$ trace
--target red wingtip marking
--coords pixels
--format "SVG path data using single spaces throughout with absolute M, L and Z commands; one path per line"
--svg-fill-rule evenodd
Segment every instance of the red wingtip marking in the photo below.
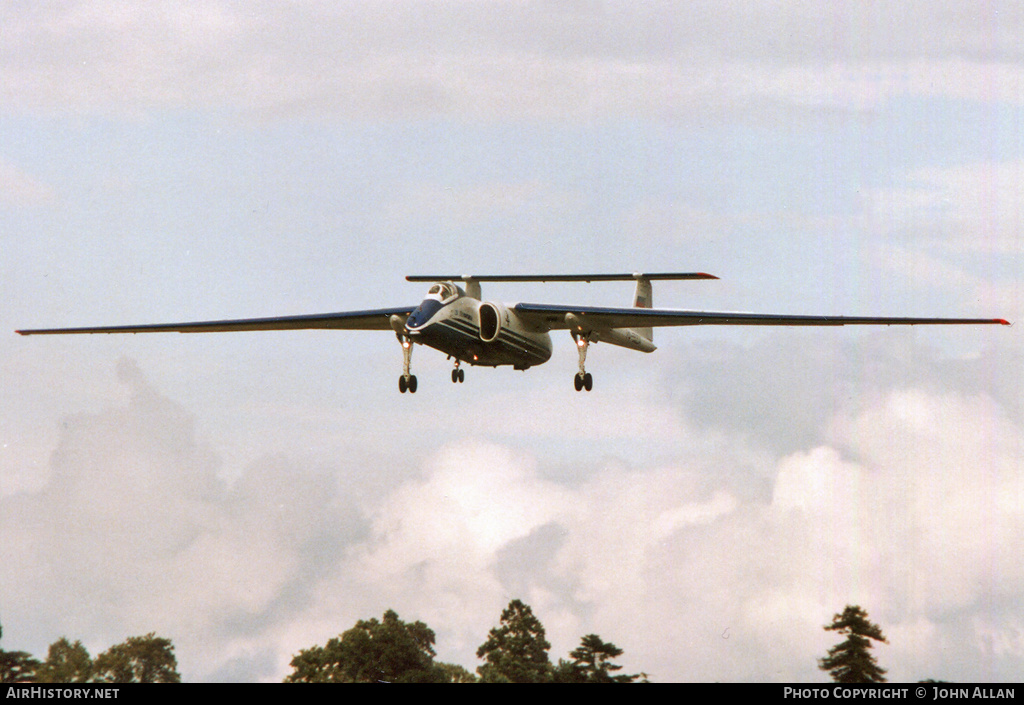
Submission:
M 995 322 L 1000 324 L 1009 326 L 1011 323 L 1004 319 L 995 319 Z
M 699 274 L 702 278 L 711 279 L 715 279 L 715 280 L 719 279 L 719 277 L 706 273 L 699 273 Z

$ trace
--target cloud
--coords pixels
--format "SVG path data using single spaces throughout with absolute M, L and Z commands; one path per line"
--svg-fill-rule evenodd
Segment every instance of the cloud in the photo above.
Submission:
M 969 164 L 952 167 L 916 169 L 905 175 L 901 185 L 885 189 L 870 190 L 864 193 L 866 215 L 890 237 L 912 237 L 918 250 L 923 241 L 948 253 L 1020 253 L 1024 248 L 1024 208 L 1020 203 L 1019 195 L 1024 178 L 1024 161 L 1007 161 Z
M 33 177 L 11 164 L 7 163 L 0 159 L 0 206 L 5 206 L 19 208 L 32 208 L 48 205 L 56 199 L 56 194 L 53 188 Z
M 52 456 L 50 479 L 42 489 L 1 498 L 0 534 L 7 551 L 2 586 L 7 621 L 33 614 L 34 638 L 49 644 L 64 633 L 83 640 L 95 652 L 130 635 L 156 631 L 174 640 L 183 672 L 194 678 L 220 667 L 219 648 L 236 651 L 235 642 L 271 626 L 309 599 L 304 586 L 339 556 L 337 545 L 361 529 L 358 513 L 340 496 L 332 479 L 271 457 L 247 468 L 244 476 L 230 487 L 220 478 L 218 457 L 197 437 L 193 416 L 153 388 L 135 364 L 124 360 L 118 367 L 119 378 L 131 391 L 127 405 L 65 418 L 60 441 Z
M 775 104 L 870 109 L 899 94 L 1018 102 L 1022 83 L 1018 38 L 1024 19 L 1015 3 L 988 4 L 984 11 L 964 12 L 960 5 L 904 4 L 898 9 L 816 2 L 789 4 L 786 9 L 700 2 L 681 12 L 675 3 L 620 3 L 470 2 L 304 3 L 300 5 L 256 2 L 242 6 L 223 2 L 129 4 L 95 0 L 64 4 L 31 4 L 5 13 L 5 47 L 0 54 L 0 87 L 8 105 L 30 110 L 134 113 L 157 109 L 206 109 L 235 111 L 256 118 L 327 116 L 361 119 L 437 116 L 486 119 L 710 116 L 726 108 L 746 110 L 752 116 Z
M 1007 678 L 1024 662 L 1012 614 L 1024 593 L 1024 572 L 1016 559 L 1024 526 L 1024 489 L 1020 477 L 1022 425 L 1019 414 L 976 385 L 932 386 L 941 363 L 933 361 L 918 376 L 906 374 L 893 355 L 881 355 L 856 403 L 815 402 L 799 386 L 786 391 L 788 409 L 809 404 L 812 415 L 788 415 L 794 430 L 782 436 L 750 432 L 742 395 L 698 421 L 691 406 L 657 434 L 712 435 L 716 442 L 682 442 L 667 461 L 588 462 L 585 472 L 568 474 L 528 443 L 454 437 L 440 446 L 422 445 L 391 483 L 374 483 L 374 455 L 313 469 L 271 454 L 227 474 L 190 413 L 155 389 L 133 362 L 122 361 L 117 373 L 129 396 L 108 408 L 66 418 L 45 486 L 0 498 L 0 540 L 8 548 L 1 583 L 7 623 L 31 620 L 36 652 L 65 633 L 97 651 L 129 635 L 155 630 L 174 640 L 186 678 L 281 679 L 293 654 L 389 608 L 436 629 L 440 658 L 474 668 L 476 649 L 510 598 L 527 600 L 548 629 L 553 657 L 564 656 L 585 633 L 598 633 L 626 650 L 622 662 L 630 673 L 645 670 L 656 680 L 813 680 L 830 637 L 820 628 L 846 603 L 861 603 L 895 643 L 878 654 L 893 678 Z M 813 376 L 819 348 L 802 345 L 780 352 Z M 719 402 L 729 397 L 718 387 L 736 371 L 720 367 L 702 379 Z M 866 345 L 837 351 L 837 366 L 873 351 Z M 775 392 L 761 388 L 769 409 Z M 957 643 L 955 659 L 941 645 Z
M 1014 321 L 1019 320 L 1024 309 L 1019 273 L 1012 267 L 1007 268 L 1002 261 L 1010 262 L 1024 250 L 1024 212 L 1019 203 L 1019 192 L 1024 179 L 1024 162 L 1012 160 L 1003 162 L 978 162 L 949 167 L 920 168 L 898 176 L 891 187 L 864 190 L 861 227 L 872 234 L 862 249 L 868 262 L 879 272 L 887 272 L 911 283 L 916 287 L 934 292 L 956 292 L 961 306 L 958 315 L 992 315 Z

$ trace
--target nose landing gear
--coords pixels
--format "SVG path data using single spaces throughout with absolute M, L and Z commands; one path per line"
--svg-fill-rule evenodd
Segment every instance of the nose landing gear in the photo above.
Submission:
M 453 383 L 463 383 L 465 378 L 465 373 L 463 369 L 461 369 L 459 360 L 456 360 L 454 369 L 452 370 L 451 377 Z

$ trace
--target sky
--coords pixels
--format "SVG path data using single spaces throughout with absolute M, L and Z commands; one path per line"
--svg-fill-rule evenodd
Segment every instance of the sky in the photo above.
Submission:
M 172 640 L 185 681 L 281 681 L 293 656 L 389 609 L 435 630 L 437 659 L 476 669 L 476 651 L 511 599 L 526 601 L 545 626 L 555 662 L 592 632 L 621 647 L 624 670 L 660 681 L 827 681 L 816 662 L 839 639 L 822 628 L 848 604 L 861 605 L 889 639 L 873 650 L 891 680 L 1017 681 L 1024 667 L 1024 317 L 1024 6 L 1017 2 L 586 2 L 412 0 L 349 2 L 30 1 L 0 7 L 0 332 L 0 646 L 41 656 L 63 635 L 98 653 L 130 636 L 155 632 Z M 416 304 L 426 289 L 406 274 L 708 271 L 719 281 L 655 282 L 656 307 L 775 313 L 1006 318 L 1017 326 L 658 329 L 652 355 L 596 344 L 587 358 L 595 390 L 574 392 L 577 357 L 569 335 L 555 335 L 552 360 L 527 372 L 468 368 L 465 383 L 453 386 L 443 354 L 416 348 L 417 395 L 398 394 L 402 352 L 392 333 L 325 331 L 21 338 L 18 328 L 148 323 L 330 312 Z M 494 284 L 483 285 L 485 300 L 628 305 L 631 284 Z

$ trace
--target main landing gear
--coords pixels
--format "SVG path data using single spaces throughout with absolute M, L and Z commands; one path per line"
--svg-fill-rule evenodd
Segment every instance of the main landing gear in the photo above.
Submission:
M 403 372 L 398 381 L 399 389 L 401 393 L 416 393 L 418 385 L 417 382 L 417 377 L 410 372 L 412 351 L 413 345 L 412 340 L 406 335 L 398 334 L 398 338 L 401 344 L 403 352 Z M 454 370 L 452 370 L 451 377 L 453 383 L 463 383 L 465 379 L 465 372 L 461 367 L 461 361 L 456 358 Z
M 578 334 L 574 332 L 573 337 L 577 345 L 579 354 L 579 370 L 574 379 L 574 387 L 577 392 L 585 390 L 589 392 L 592 388 L 593 384 L 593 379 L 591 374 L 585 371 L 585 364 L 586 356 L 590 343 L 590 338 L 589 334 Z
M 460 366 L 460 361 L 456 358 L 454 370 L 452 370 L 451 377 L 453 383 L 463 383 L 465 378 L 465 374 L 464 370 Z
M 417 389 L 417 380 L 416 376 L 410 373 L 412 346 L 411 340 L 405 336 L 398 336 L 403 349 L 403 373 L 399 379 L 399 389 L 401 393 L 407 392 L 415 393 Z
M 582 373 L 584 374 L 577 373 L 574 378 L 575 391 L 583 391 L 581 390 L 591 391 L 593 384 L 593 379 L 591 373 Z

